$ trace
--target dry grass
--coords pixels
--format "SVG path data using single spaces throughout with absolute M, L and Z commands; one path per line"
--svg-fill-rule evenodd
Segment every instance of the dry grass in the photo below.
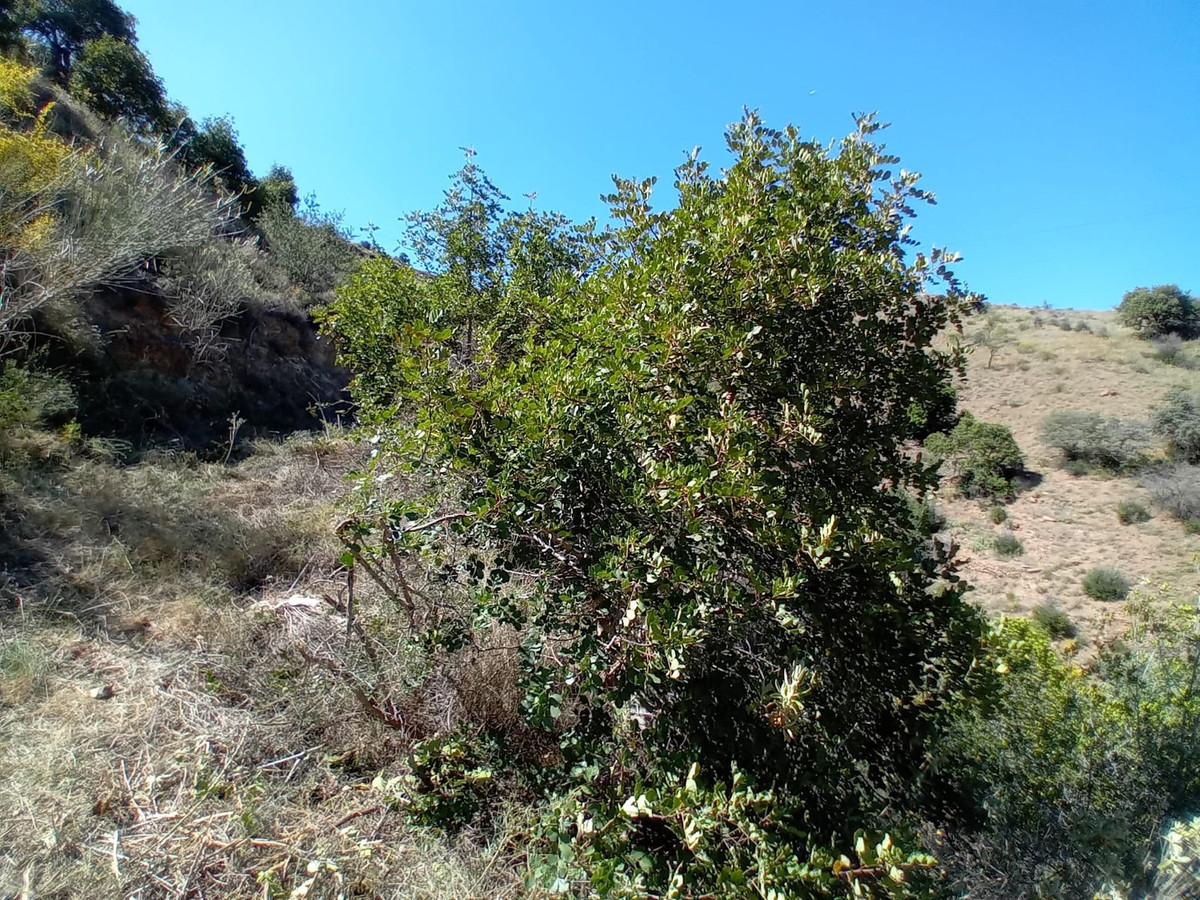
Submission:
M 520 853 L 503 822 L 488 832 L 444 840 L 411 830 L 381 785 L 403 769 L 405 737 L 362 714 L 352 695 L 278 639 L 278 600 L 294 593 L 337 596 L 343 578 L 333 531 L 347 487 L 342 477 L 362 456 L 348 441 L 321 436 L 263 445 L 234 467 L 203 463 L 187 455 L 159 453 L 125 469 L 89 454 L 52 453 L 47 462 L 7 471 L 2 487 L 6 511 L 0 528 L 0 750 L 0 897 L 262 898 L 337 897 L 449 898 L 521 896 L 513 861 Z
M 944 497 L 940 501 L 964 553 L 966 577 L 976 586 L 972 597 L 988 610 L 1026 613 L 1047 602 L 1067 613 L 1085 638 L 1101 629 L 1114 610 L 1083 595 L 1080 583 L 1088 570 L 1099 567 L 1116 568 L 1135 581 L 1170 582 L 1182 595 L 1200 590 L 1200 578 L 1194 564 L 1200 540 L 1184 532 L 1183 526 L 1160 513 L 1144 523 L 1120 526 L 1115 513 L 1120 502 L 1133 499 L 1150 508 L 1149 496 L 1134 477 L 1117 477 L 1101 473 L 1074 476 L 1061 469 L 1058 453 L 1042 444 L 1039 430 L 1043 417 L 1056 410 L 1096 411 L 1106 416 L 1145 422 L 1150 406 L 1173 388 L 1200 390 L 1200 371 L 1169 365 L 1153 357 L 1153 347 L 1116 325 L 1110 312 L 1051 311 L 996 307 L 990 312 L 1011 329 L 1015 340 L 997 353 L 989 371 L 984 354 L 973 354 L 966 383 L 960 386 L 960 404 L 981 419 L 1008 424 L 1027 457 L 1028 467 L 1041 478 L 1009 506 L 1010 526 L 1026 548 L 1023 557 L 1001 561 L 985 549 L 999 529 L 989 521 L 986 505 Z M 1054 320 L 1085 324 L 1094 332 L 1060 329 Z M 972 322 L 968 334 L 982 323 Z

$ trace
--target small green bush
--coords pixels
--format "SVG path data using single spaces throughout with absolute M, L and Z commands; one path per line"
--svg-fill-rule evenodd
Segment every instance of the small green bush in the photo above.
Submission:
M 1147 521 L 1151 518 L 1151 513 L 1140 503 L 1131 499 L 1119 502 L 1116 509 L 1117 520 L 1123 525 L 1137 524 Z
M 1125 294 L 1117 310 L 1117 318 L 1119 323 L 1132 329 L 1139 338 L 1151 339 L 1165 335 L 1176 335 L 1186 338 L 1195 333 L 1197 322 L 1197 313 L 1190 295 L 1175 285 L 1161 285 L 1151 288 L 1139 287 Z
M 1074 637 L 1078 631 L 1068 615 L 1053 603 L 1045 602 L 1035 607 L 1031 613 L 1032 620 L 1046 631 L 1053 639 Z
M 998 525 L 1004 523 L 1008 518 L 1008 513 L 1005 507 L 998 505 L 993 507 L 989 511 L 989 518 L 992 523 Z
M 1117 570 L 1109 568 L 1096 568 L 1089 571 L 1085 576 L 1082 583 L 1083 592 L 1088 596 L 1094 599 L 1107 602 L 1118 602 L 1126 599 L 1132 586 L 1132 582 Z
M 31 426 L 40 422 L 59 423 L 69 417 L 75 410 L 76 398 L 69 384 L 58 376 L 8 362 L 0 364 L 0 437 L 15 428 Z
M 963 413 L 959 422 L 951 432 L 930 435 L 925 444 L 926 460 L 933 464 L 946 466 L 950 477 L 960 492 L 969 497 L 1012 498 L 1014 491 L 1013 478 L 1023 470 L 1024 457 L 1009 428 L 1003 425 L 978 421 L 971 413 Z
M 291 287 L 306 295 L 307 305 L 325 296 L 347 277 L 362 254 L 351 241 L 349 233 L 342 227 L 340 215 L 322 211 L 311 195 L 306 200 L 305 209 L 297 214 L 290 205 L 277 198 L 269 203 L 255 222 L 263 235 L 269 268 L 275 273 L 281 289 Z
M 1063 331 L 1071 331 L 1072 327 L 1071 322 L 1067 319 L 1062 319 L 1057 322 L 1059 329 Z
M 1197 367 L 1194 359 L 1184 352 L 1184 344 L 1182 338 L 1173 334 L 1154 339 L 1149 356 L 1154 359 L 1164 364 L 1192 370 Z
M 1041 427 L 1041 439 L 1048 446 L 1061 451 L 1067 462 L 1083 462 L 1111 470 L 1128 468 L 1140 463 L 1150 443 L 1146 428 L 1141 424 L 1128 422 L 1115 418 L 1106 418 L 1095 412 L 1073 411 L 1062 410 L 1051 413 L 1043 421 Z
M 1173 390 L 1166 395 L 1162 401 L 1151 407 L 1150 422 L 1154 432 L 1164 438 L 1167 451 L 1172 459 L 1190 462 L 1200 462 L 1200 397 L 1182 390 Z
M 1011 531 L 1006 531 L 994 537 L 993 544 L 993 548 L 997 556 L 1001 558 L 1011 558 L 1023 555 L 1025 551 L 1023 544 Z

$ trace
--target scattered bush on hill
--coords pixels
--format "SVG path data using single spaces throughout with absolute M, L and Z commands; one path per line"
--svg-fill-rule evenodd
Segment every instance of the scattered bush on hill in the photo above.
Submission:
M 993 541 L 993 548 L 998 557 L 1005 559 L 1023 555 L 1025 551 L 1024 545 L 1012 531 L 1005 531 L 995 537 Z
M 930 435 L 925 442 L 925 459 L 934 466 L 941 465 L 961 493 L 969 497 L 989 497 L 997 499 L 1011 499 L 1014 493 L 1013 479 L 1024 467 L 1024 457 L 1009 428 L 999 424 L 978 421 L 971 413 L 963 413 L 959 423 L 948 433 Z
M 1149 493 L 1153 504 L 1191 529 L 1200 528 L 1200 468 L 1189 465 L 1175 465 L 1155 470 L 1144 478 L 1143 482 Z
M 1173 390 L 1166 395 L 1163 400 L 1151 407 L 1150 420 L 1154 432 L 1164 438 L 1167 451 L 1172 459 L 1191 463 L 1200 462 L 1200 402 L 1194 394 L 1181 390 Z
M 1094 568 L 1085 575 L 1082 584 L 1083 593 L 1094 599 L 1107 602 L 1116 602 L 1125 600 L 1132 586 L 1132 582 L 1122 574 L 1114 569 L 1108 568 Z
M 298 214 L 290 204 L 283 202 L 287 192 L 287 182 L 278 181 L 272 183 L 282 196 L 269 201 L 255 222 L 262 233 L 265 249 L 269 252 L 264 263 L 274 275 L 274 286 L 281 290 L 298 292 L 300 306 L 309 306 L 320 299 L 330 299 L 327 295 L 346 278 L 363 253 L 351 241 L 351 234 L 342 227 L 340 215 L 322 211 L 312 195 L 307 198 L 305 209 Z M 294 195 L 294 182 L 290 188 Z
M 1031 619 L 1045 630 L 1050 637 L 1055 639 L 1075 637 L 1077 630 L 1068 614 L 1052 603 L 1046 602 L 1034 607 L 1031 613 Z
M 1117 504 L 1116 513 L 1119 522 L 1123 525 L 1137 524 L 1148 521 L 1151 517 L 1150 512 L 1139 502 L 1132 500 L 1124 500 Z
M 1197 324 L 1197 314 L 1190 294 L 1183 291 L 1176 285 L 1160 285 L 1152 288 L 1139 287 L 1125 294 L 1117 310 L 1117 319 L 1119 323 L 1132 329 L 1139 338 L 1150 339 L 1168 335 L 1176 335 L 1183 338 L 1191 337 L 1195 332 Z
M 1117 418 L 1106 418 L 1095 412 L 1060 410 L 1047 415 L 1041 425 L 1041 439 L 1047 446 L 1061 451 L 1067 462 L 1081 462 L 1115 471 L 1134 467 L 1143 461 L 1145 452 L 1151 446 L 1147 429 L 1139 423 L 1126 422 Z

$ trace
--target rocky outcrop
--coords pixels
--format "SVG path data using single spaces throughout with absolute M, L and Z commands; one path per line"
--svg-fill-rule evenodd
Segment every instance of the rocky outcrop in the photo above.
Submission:
M 44 346 L 52 362 L 69 373 L 80 399 L 77 417 L 85 433 L 126 439 L 140 447 L 165 443 L 204 452 L 228 440 L 229 420 L 235 414 L 245 421 L 241 434 L 283 434 L 318 427 L 323 420 L 345 417 L 350 409 L 347 387 L 349 374 L 336 365 L 334 349 L 302 312 L 245 305 L 236 316 L 225 319 L 215 340 L 202 353 L 195 338 L 170 321 L 166 303 L 149 280 L 136 288 L 98 292 L 81 303 L 82 323 L 76 323 L 76 337 Z M 78 324 L 87 337 L 78 339 Z

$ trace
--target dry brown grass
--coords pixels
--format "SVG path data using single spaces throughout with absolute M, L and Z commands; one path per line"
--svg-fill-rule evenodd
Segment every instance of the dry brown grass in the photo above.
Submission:
M 25 898 L 114 897 L 330 898 L 339 897 L 448 898 L 520 896 L 513 860 L 520 853 L 504 825 L 451 841 L 413 831 L 375 777 L 400 774 L 408 743 L 396 731 L 370 719 L 328 673 L 272 640 L 278 599 L 294 593 L 335 595 L 344 582 L 333 532 L 347 488 L 343 476 L 362 456 L 346 439 L 319 437 L 260 444 L 249 458 L 232 467 L 200 462 L 189 456 L 161 452 L 125 469 L 86 454 L 59 454 L 46 463 L 8 471 L 3 486 L 6 512 L 0 532 L 0 768 L 0 895 Z
M 990 370 L 985 367 L 986 353 L 974 353 L 965 385 L 960 386 L 960 405 L 982 419 L 1008 424 L 1027 457 L 1028 467 L 1042 478 L 1009 506 L 1010 526 L 1025 546 L 1023 557 L 1001 561 L 985 547 L 1000 529 L 988 520 L 988 506 L 948 497 L 940 501 L 967 560 L 965 574 L 975 587 L 972 597 L 987 610 L 1026 614 L 1043 602 L 1057 605 L 1079 626 L 1082 638 L 1093 637 L 1115 610 L 1084 595 L 1080 585 L 1085 572 L 1096 567 L 1114 567 L 1136 581 L 1169 582 L 1183 595 L 1200 590 L 1200 578 L 1194 564 L 1200 541 L 1162 513 L 1144 523 L 1120 526 L 1115 507 L 1130 498 L 1150 507 L 1148 496 L 1135 477 L 1094 474 L 1074 476 L 1061 469 L 1058 453 L 1042 444 L 1038 428 L 1047 414 L 1057 410 L 1085 410 L 1136 421 L 1146 421 L 1150 406 L 1173 388 L 1200 389 L 1200 371 L 1168 365 L 1152 357 L 1152 346 L 1116 325 L 1111 312 L 1052 311 L 994 307 L 991 313 L 1011 329 L 1015 340 L 997 353 Z M 1108 335 L 1056 328 L 1053 319 L 1081 322 Z M 978 321 L 969 324 L 968 333 L 981 326 Z

